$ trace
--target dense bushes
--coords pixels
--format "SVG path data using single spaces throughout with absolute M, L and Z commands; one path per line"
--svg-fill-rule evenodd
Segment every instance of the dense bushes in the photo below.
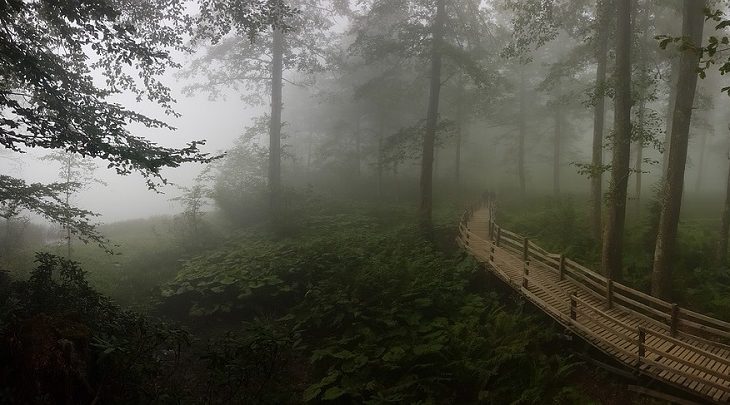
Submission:
M 298 398 L 308 401 L 334 400 L 359 403 L 451 401 L 501 403 L 519 401 L 536 403 L 568 393 L 561 382 L 571 367 L 566 359 L 542 354 L 541 345 L 551 340 L 552 332 L 531 318 L 502 308 L 494 297 L 483 293 L 472 285 L 476 267 L 472 261 L 438 251 L 429 243 L 422 241 L 412 229 L 374 224 L 374 218 L 350 215 L 313 218 L 309 231 L 282 242 L 243 234 L 236 242 L 188 262 L 175 281 L 162 290 L 167 299 L 162 307 L 172 311 L 184 311 L 206 323 L 224 320 L 266 317 L 297 336 L 297 345 L 290 347 L 307 362 L 307 371 L 300 381 L 306 389 Z
M 176 352 L 187 339 L 187 333 L 150 320 L 130 312 L 121 310 L 91 288 L 86 281 L 84 272 L 75 263 L 47 254 L 38 254 L 37 260 L 38 265 L 27 282 L 15 282 L 0 303 L 0 371 L 2 386 L 0 397 L 6 402 L 24 404 L 89 403 L 100 396 L 109 400 L 130 395 L 142 401 L 152 394 L 157 380 L 168 368 L 163 359 L 156 356 L 167 351 Z
M 28 282 L 16 282 L 4 290 L 0 279 L 0 403 L 21 404 L 100 403 L 173 404 L 188 403 L 228 404 L 292 402 L 291 388 L 274 388 L 277 378 L 287 375 L 279 370 L 291 364 L 286 356 L 294 342 L 291 336 L 286 335 L 264 323 L 252 323 L 231 329 L 239 333 L 219 336 L 206 342 L 196 340 L 186 331 L 161 321 L 121 309 L 89 287 L 77 264 L 51 255 L 39 254 L 37 267 Z
M 38 265 L 27 282 L 0 283 L 0 401 L 25 404 L 78 403 L 192 403 L 223 404 L 324 402 L 347 403 L 508 403 L 583 402 L 565 380 L 575 364 L 568 358 L 551 354 L 554 332 L 536 318 L 502 307 L 495 296 L 485 291 L 477 265 L 461 254 L 422 240 L 415 230 L 401 225 L 407 217 L 401 210 L 379 208 L 346 210 L 332 206 L 298 217 L 288 238 L 262 228 L 245 230 L 221 246 L 187 261 L 175 279 L 162 287 L 157 310 L 160 315 L 172 316 L 190 327 L 192 333 L 152 318 L 121 309 L 91 288 L 77 264 L 49 255 L 38 255 Z M 453 240 L 453 230 L 439 227 L 438 241 Z

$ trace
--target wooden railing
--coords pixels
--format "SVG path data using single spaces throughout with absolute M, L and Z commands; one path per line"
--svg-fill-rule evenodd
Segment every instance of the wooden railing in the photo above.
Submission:
M 730 358 L 717 355 L 713 351 L 730 349 L 730 323 L 680 307 L 676 304 L 661 300 L 612 280 L 560 254 L 551 253 L 526 237 L 500 227 L 495 221 L 495 204 L 493 199 L 486 199 L 465 209 L 459 224 L 459 242 L 469 251 L 480 251 L 499 273 L 498 266 L 494 266 L 496 250 L 505 251 L 511 256 L 521 258 L 523 265 L 520 283 L 511 279 L 514 286 L 562 323 L 611 349 L 614 354 L 624 356 L 624 361 L 632 362 L 638 372 L 661 377 L 663 370 L 684 378 L 686 388 L 697 391 L 700 384 L 717 389 L 730 401 Z M 565 285 L 571 292 L 561 289 L 556 293 L 555 282 L 550 289 L 530 274 L 534 263 L 540 263 L 555 275 L 558 285 Z M 482 224 L 480 235 L 470 229 L 470 221 L 475 211 L 487 208 L 489 220 L 485 236 Z M 550 297 L 550 301 L 564 304 L 550 306 L 535 294 L 537 290 L 544 297 Z M 672 354 L 665 347 L 683 347 L 682 357 Z M 608 339 L 592 330 L 597 324 L 602 331 L 611 333 L 612 338 Z M 593 302 L 578 296 L 577 291 L 595 297 Z M 570 283 L 562 284 L 566 279 Z M 621 311 L 609 311 L 616 308 Z
M 602 300 L 607 309 L 616 307 L 629 312 L 645 321 L 666 329 L 672 337 L 686 336 L 714 343 L 725 344 L 730 343 L 730 323 L 701 314 L 649 295 L 612 280 L 560 254 L 550 253 L 526 237 L 501 227 L 494 221 L 495 205 L 493 200 L 483 200 L 464 211 L 459 226 L 461 241 L 467 245 L 476 241 L 487 242 L 520 256 L 524 262 L 537 261 L 555 271 L 560 280 L 569 279 L 584 291 Z M 469 228 L 469 221 L 474 211 L 486 207 L 490 210 L 490 221 L 487 235 L 475 235 Z

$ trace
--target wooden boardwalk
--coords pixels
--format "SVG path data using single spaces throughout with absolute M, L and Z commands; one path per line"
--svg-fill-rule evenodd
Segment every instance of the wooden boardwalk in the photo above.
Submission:
M 730 403 L 730 324 L 674 305 L 607 279 L 601 275 L 561 255 L 549 253 L 524 237 L 501 228 L 494 221 L 494 203 L 483 202 L 464 212 L 459 227 L 459 243 L 479 262 L 554 319 L 580 337 L 639 374 L 645 375 L 689 392 L 710 403 Z

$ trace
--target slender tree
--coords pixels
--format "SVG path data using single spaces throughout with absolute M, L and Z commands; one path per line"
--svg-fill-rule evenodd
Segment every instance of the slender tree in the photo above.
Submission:
M 554 111 L 554 116 L 555 124 L 554 122 L 553 157 L 553 193 L 556 198 L 560 193 L 560 176 L 561 154 L 561 147 L 563 132 L 563 127 L 562 98 L 560 93 L 558 93 L 556 102 L 553 107 Z
M 721 225 L 719 233 L 718 243 L 716 255 L 716 261 L 718 265 L 723 265 L 727 263 L 727 257 L 730 227 L 730 164 L 728 164 L 728 173 L 726 185 L 726 196 L 722 216 Z M 728 160 L 730 163 L 730 150 L 728 153 Z
M 662 191 L 662 207 L 654 255 L 651 290 L 653 295 L 662 298 L 669 298 L 671 291 L 671 263 L 675 246 L 683 190 L 691 116 L 697 81 L 697 72 L 701 49 L 704 20 L 705 0 L 684 0 L 682 31 L 683 41 L 679 65 L 677 89 L 670 142 L 667 172 Z
M 283 103 L 282 99 L 283 77 L 284 34 L 281 25 L 272 27 L 273 35 L 271 46 L 271 53 L 272 57 L 271 68 L 271 109 L 269 129 L 269 171 L 268 182 L 270 197 L 270 208 L 272 212 L 272 218 L 276 218 L 281 206 L 281 136 L 282 120 L 281 122 Z
M 71 222 L 71 202 L 72 196 L 93 183 L 104 185 L 106 184 L 97 178 L 94 174 L 98 167 L 91 159 L 67 152 L 56 151 L 41 158 L 43 160 L 54 161 L 61 165 L 58 175 L 64 188 L 63 192 L 65 209 L 66 223 Z M 72 250 L 72 231 L 70 227 L 63 226 L 65 233 L 64 237 L 66 241 L 67 258 L 71 258 Z
M 637 2 L 635 10 L 642 16 L 640 23 L 643 33 L 640 44 L 637 48 L 638 76 L 638 83 L 637 87 L 638 99 L 638 111 L 636 115 L 636 124 L 634 125 L 635 143 L 635 152 L 634 175 L 635 175 L 634 210 L 638 218 L 641 212 L 641 201 L 644 149 L 648 137 L 647 112 L 647 102 L 650 96 L 651 86 L 648 69 L 649 50 L 646 45 L 649 40 L 649 32 L 650 28 L 649 21 L 649 4 L 643 3 L 643 10 L 639 7 L 640 3 Z
M 271 218 L 276 218 L 281 205 L 282 168 L 282 115 L 283 105 L 282 92 L 285 72 L 296 70 L 303 73 L 311 73 L 322 69 L 326 62 L 333 16 L 342 11 L 339 7 L 323 0 L 264 0 L 257 3 L 272 17 L 262 20 L 254 13 L 249 12 L 247 3 L 234 0 L 212 0 L 201 2 L 200 14 L 193 21 L 191 46 L 207 46 L 208 50 L 189 64 L 179 75 L 184 78 L 200 77 L 204 79 L 186 85 L 183 90 L 188 95 L 206 91 L 212 99 L 230 91 L 240 91 L 241 98 L 249 104 L 263 104 L 270 101 L 268 192 Z M 258 22 L 257 31 L 252 32 L 252 20 Z
M 596 79 L 595 84 L 596 90 L 595 97 L 592 149 L 591 192 L 591 226 L 594 240 L 601 242 L 602 218 L 602 207 L 603 197 L 602 193 L 603 171 L 603 136 L 605 124 L 605 96 L 610 22 L 611 0 L 599 0 L 597 6 L 597 20 L 596 33 L 597 37 L 596 56 Z
M 423 140 L 420 186 L 420 204 L 419 215 L 421 228 L 430 233 L 431 229 L 433 174 L 434 158 L 434 146 L 438 122 L 439 102 L 441 83 L 441 72 L 442 62 L 441 58 L 443 31 L 446 17 L 445 6 L 445 0 L 437 0 L 436 13 L 433 25 L 431 59 L 431 70 L 429 99 L 426 123 L 426 129 Z
M 519 128 L 517 156 L 517 169 L 521 196 L 524 197 L 526 192 L 526 178 L 525 155 L 525 140 L 527 133 L 526 121 L 527 119 L 527 106 L 526 108 L 527 99 L 526 80 L 524 70 L 525 70 L 524 65 L 522 65 L 520 71 L 519 117 Z
M 602 268 L 605 275 L 612 279 L 621 279 L 622 267 L 622 249 L 626 210 L 626 202 L 630 160 L 631 132 L 631 36 L 631 0 L 616 0 L 616 66 L 614 75 L 615 91 L 614 135 L 612 145 L 613 154 L 611 170 L 611 179 L 609 188 L 607 220 L 604 233 L 602 255 Z

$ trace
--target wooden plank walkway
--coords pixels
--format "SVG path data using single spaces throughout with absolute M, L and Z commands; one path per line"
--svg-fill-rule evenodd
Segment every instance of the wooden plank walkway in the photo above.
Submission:
M 459 226 L 459 242 L 468 252 L 488 269 L 558 322 L 600 350 L 641 374 L 675 386 L 713 403 L 730 403 L 730 324 L 674 305 L 607 279 L 601 275 L 561 255 L 549 253 L 524 237 L 501 228 L 494 222 L 495 204 L 490 201 L 485 201 L 465 211 Z

